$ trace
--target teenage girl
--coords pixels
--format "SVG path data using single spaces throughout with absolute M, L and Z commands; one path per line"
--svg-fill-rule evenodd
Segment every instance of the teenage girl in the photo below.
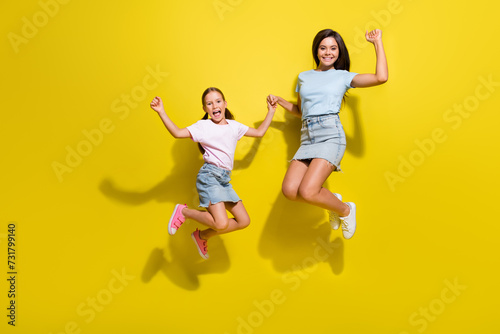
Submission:
M 230 183 L 231 171 L 233 167 L 236 144 L 243 136 L 254 137 L 263 137 L 271 123 L 276 108 L 267 101 L 268 111 L 265 119 L 257 129 L 252 128 L 235 121 L 233 116 L 227 108 L 227 103 L 223 94 L 218 88 L 210 87 L 202 95 L 202 103 L 205 114 L 203 119 L 190 126 L 183 128 L 177 127 L 167 115 L 160 97 L 155 97 L 151 103 L 151 108 L 157 112 L 167 129 L 174 138 L 190 138 L 199 144 L 205 162 L 198 174 L 196 184 L 200 202 L 200 207 L 206 208 L 206 211 L 195 210 L 183 204 L 177 204 L 169 220 L 168 229 L 169 234 L 173 236 L 186 219 L 192 219 L 208 227 L 207 229 L 201 231 L 197 229 L 192 233 L 192 237 L 198 249 L 199 253 L 204 259 L 208 259 L 207 240 L 214 236 L 245 228 L 251 223 L 249 216 L 241 200 L 233 189 Z M 233 218 L 228 217 L 227 210 L 232 214 Z
M 340 163 L 345 151 L 346 143 L 346 137 L 338 115 L 346 91 L 351 88 L 371 87 L 385 83 L 388 79 L 388 71 L 386 58 L 382 40 L 382 31 L 377 29 L 366 33 L 366 40 L 374 45 L 376 56 L 376 68 L 374 73 L 359 74 L 350 72 L 350 58 L 345 44 L 341 36 L 336 32 L 330 29 L 326 29 L 317 33 L 313 41 L 312 53 L 317 67 L 299 74 L 297 87 L 298 99 L 296 104 L 285 100 L 279 96 L 269 95 L 268 100 L 274 107 L 278 104 L 294 115 L 302 118 L 301 145 L 290 164 L 283 181 L 282 190 L 285 197 L 291 200 L 305 202 L 325 209 L 330 212 L 330 222 L 333 229 L 337 229 L 341 224 L 344 238 L 349 239 L 354 235 L 356 228 L 356 205 L 351 202 L 343 203 L 341 195 L 330 192 L 323 185 L 332 172 L 340 170 Z

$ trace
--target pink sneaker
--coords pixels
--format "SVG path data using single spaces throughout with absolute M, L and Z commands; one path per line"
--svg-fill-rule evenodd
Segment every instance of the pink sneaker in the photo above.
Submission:
M 193 232 L 191 236 L 195 243 L 198 249 L 198 251 L 201 257 L 205 259 L 208 259 L 209 257 L 207 250 L 207 240 L 201 239 L 200 234 L 200 232 L 197 228 L 196 231 Z
M 184 204 L 176 204 L 175 208 L 169 221 L 168 228 L 168 233 L 173 236 L 176 232 L 185 221 L 185 218 L 182 213 L 182 209 L 188 206 Z

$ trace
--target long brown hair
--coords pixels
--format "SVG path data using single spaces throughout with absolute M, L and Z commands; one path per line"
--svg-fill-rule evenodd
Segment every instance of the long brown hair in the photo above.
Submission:
M 321 42 L 326 38 L 333 37 L 336 41 L 338 45 L 339 49 L 339 56 L 334 64 L 334 68 L 338 70 L 343 70 L 350 71 L 350 59 L 348 51 L 343 39 L 339 33 L 331 29 L 325 29 L 318 32 L 313 41 L 312 50 L 313 55 L 316 65 L 319 66 L 318 50 Z
M 209 87 L 203 92 L 202 97 L 202 104 L 204 107 L 205 103 L 205 96 L 211 92 L 217 92 L 222 96 L 223 100 L 224 101 L 225 101 L 225 97 L 221 90 L 215 87 Z M 227 119 L 234 120 L 234 117 L 232 113 L 226 107 L 225 112 L 225 118 Z M 206 152 L 205 151 L 201 145 L 202 144 L 198 143 L 198 147 L 202 155 Z M 204 115 L 201 120 L 205 120 L 208 119 L 208 114 L 206 111 Z
M 329 37 L 333 37 L 337 43 L 339 50 L 339 56 L 334 64 L 334 69 L 339 70 L 343 70 L 350 71 L 350 59 L 348 50 L 346 45 L 343 39 L 339 33 L 331 29 L 325 29 L 318 32 L 315 37 L 313 41 L 312 50 L 314 60 L 317 66 L 319 66 L 318 50 L 321 43 L 324 39 Z M 345 103 L 346 95 L 344 95 L 341 102 Z

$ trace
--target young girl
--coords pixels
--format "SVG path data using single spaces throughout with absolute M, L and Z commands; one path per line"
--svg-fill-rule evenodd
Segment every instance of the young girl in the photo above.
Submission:
M 208 211 L 202 211 L 189 208 L 182 204 L 176 204 L 168 225 L 168 233 L 173 236 L 186 219 L 193 219 L 209 228 L 201 231 L 197 229 L 192 233 L 192 237 L 198 249 L 199 253 L 204 259 L 208 259 L 207 240 L 214 236 L 245 228 L 249 225 L 250 219 L 242 202 L 230 184 L 231 171 L 233 167 L 236 142 L 244 136 L 253 137 L 262 137 L 270 125 L 276 109 L 268 102 L 268 112 L 265 119 L 257 129 L 249 127 L 233 120 L 233 116 L 229 111 L 223 94 L 218 88 L 210 87 L 202 93 L 202 103 L 205 114 L 203 119 L 185 128 L 178 128 L 166 114 L 160 97 L 155 97 L 151 103 L 151 108 L 157 112 L 167 129 L 174 138 L 190 138 L 194 141 L 199 143 L 205 163 L 199 171 L 196 184 L 200 202 L 200 207 L 204 207 Z M 226 210 L 232 214 L 235 218 L 229 218 Z
M 338 33 L 330 29 L 326 29 L 319 32 L 314 39 L 312 51 L 317 68 L 299 74 L 297 87 L 298 99 L 296 104 L 289 102 L 278 96 L 270 95 L 267 100 L 275 107 L 277 103 L 296 116 L 302 118 L 301 145 L 290 164 L 282 184 L 282 191 L 287 199 L 305 202 L 328 210 L 330 214 L 330 221 L 333 229 L 337 229 L 341 224 L 344 238 L 348 239 L 352 237 L 356 229 L 356 206 L 353 202 L 342 203 L 342 197 L 327 190 L 323 185 L 332 172 L 340 170 L 340 163 L 345 151 L 346 143 L 345 134 L 338 115 L 344 95 L 348 89 L 355 87 L 370 87 L 385 83 L 388 79 L 388 72 L 387 63 L 382 41 L 382 31 L 377 29 L 366 33 L 366 40 L 374 45 L 376 56 L 376 66 L 375 73 L 360 74 L 349 72 L 350 66 L 349 54 L 342 38 Z

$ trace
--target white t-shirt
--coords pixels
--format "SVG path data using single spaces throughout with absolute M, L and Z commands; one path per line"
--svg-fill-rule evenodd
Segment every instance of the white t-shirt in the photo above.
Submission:
M 228 170 L 232 170 L 234 162 L 234 157 L 237 141 L 240 140 L 247 131 L 249 127 L 233 120 L 227 120 L 228 124 L 222 125 L 216 124 L 212 121 L 208 119 L 206 120 L 201 120 L 192 125 L 187 127 L 187 128 L 191 134 L 192 140 L 201 144 L 205 151 L 203 158 L 205 162 L 210 163 L 218 167 Z

